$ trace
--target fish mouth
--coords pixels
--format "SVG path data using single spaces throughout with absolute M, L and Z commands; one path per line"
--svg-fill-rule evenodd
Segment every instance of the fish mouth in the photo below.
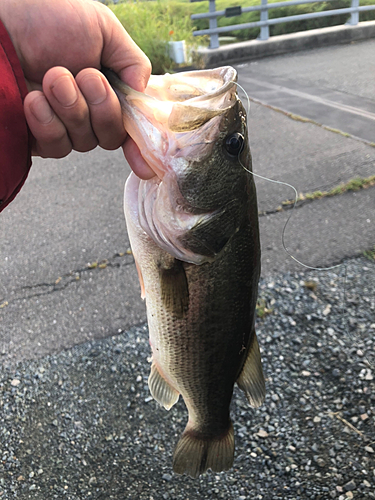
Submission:
M 231 108 L 236 100 L 236 89 L 237 73 L 235 69 L 229 66 L 210 70 L 204 70 L 162 75 L 152 75 L 144 93 L 136 91 L 122 82 L 108 69 L 104 72 L 120 99 L 123 111 L 124 124 L 128 133 L 136 143 L 144 159 L 161 180 L 165 173 L 181 166 L 181 159 L 196 161 L 209 155 L 226 111 Z

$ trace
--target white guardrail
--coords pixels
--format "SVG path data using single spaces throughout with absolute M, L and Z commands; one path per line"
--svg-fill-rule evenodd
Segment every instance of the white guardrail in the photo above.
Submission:
M 216 5 L 215 0 L 209 0 L 209 13 L 193 14 L 190 19 L 209 19 L 209 29 L 199 30 L 193 32 L 193 36 L 210 35 L 210 49 L 219 48 L 219 34 L 237 30 L 260 27 L 260 33 L 257 39 L 263 41 L 269 39 L 269 26 L 286 22 L 290 22 L 321 17 L 335 16 L 341 14 L 351 14 L 349 21 L 345 24 L 352 25 L 357 25 L 359 21 L 359 12 L 375 10 L 375 5 L 359 6 L 360 0 L 351 0 L 351 7 L 330 10 L 298 15 L 269 19 L 268 16 L 268 10 L 273 8 L 312 3 L 331 0 L 294 0 L 268 4 L 268 0 L 261 0 L 261 4 L 257 6 L 247 7 L 230 7 L 224 10 L 216 11 Z M 260 21 L 240 24 L 222 27 L 217 27 L 217 18 L 221 16 L 230 17 L 238 16 L 245 12 L 260 11 Z M 204 0 L 190 0 L 191 2 L 202 1 Z

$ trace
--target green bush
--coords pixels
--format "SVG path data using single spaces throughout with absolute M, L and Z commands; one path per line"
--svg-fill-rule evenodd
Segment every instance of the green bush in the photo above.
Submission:
M 156 1 L 128 1 L 114 5 L 115 4 L 108 4 L 133 39 L 151 60 L 154 74 L 161 74 L 173 68 L 173 63 L 168 54 L 168 41 L 184 40 L 188 47 L 195 47 L 199 42 L 193 35 L 193 26 L 190 18 L 191 12 L 191 4 L 186 2 L 176 1 L 158 0 Z
M 191 34 L 194 30 L 207 29 L 210 22 L 206 19 L 190 20 L 191 14 L 208 12 L 208 1 L 190 3 L 188 0 L 138 0 L 132 1 L 126 0 L 121 3 L 108 5 L 113 11 L 130 35 L 151 60 L 154 74 L 160 74 L 173 69 L 173 62 L 168 55 L 167 45 L 169 40 L 184 40 L 189 48 L 195 47 L 200 44 L 208 45 L 209 37 L 195 37 Z M 279 24 L 270 27 L 271 36 L 337 25 L 343 25 L 349 18 L 351 14 L 341 14 L 334 16 L 310 19 Z M 334 0 L 293 6 L 276 8 L 269 10 L 269 18 L 276 18 L 349 7 L 351 0 Z M 218 17 L 218 27 L 259 21 L 260 15 L 259 11 L 246 13 L 239 16 L 227 18 L 223 17 Z M 261 0 L 216 0 L 216 10 L 223 10 L 240 4 L 244 7 L 259 5 Z M 235 37 L 238 42 L 256 38 L 260 31 L 259 27 L 245 30 L 235 30 L 224 34 Z M 375 19 L 375 11 L 360 12 L 360 21 L 371 20 Z M 368 5 L 373 4 L 373 0 L 361 0 L 360 5 Z M 192 61 L 197 65 L 198 61 Z
M 342 14 L 338 15 L 283 23 L 270 26 L 270 35 L 272 36 L 302 31 L 332 26 L 345 24 L 350 17 L 350 14 Z M 310 4 L 304 4 L 286 7 L 275 8 L 269 10 L 269 18 L 277 18 L 343 8 L 351 7 L 351 0 L 334 0 L 327 2 L 318 2 Z M 218 17 L 218 26 L 221 27 L 246 23 L 255 22 L 260 20 L 260 12 L 250 12 L 237 16 L 228 18 L 222 17 Z M 248 7 L 260 4 L 260 0 L 244 0 L 240 3 L 239 0 L 216 0 L 216 10 L 225 10 L 225 8 L 241 4 L 242 7 Z M 249 29 L 232 31 L 224 34 L 230 36 L 235 36 L 239 42 L 256 38 L 259 34 L 261 28 L 251 28 Z M 207 2 L 194 3 L 194 13 L 207 12 L 208 10 Z M 199 30 L 209 28 L 208 20 L 204 19 L 194 20 L 195 27 Z M 375 19 L 375 11 L 369 11 L 360 13 L 360 21 L 371 20 Z M 369 5 L 374 3 L 373 0 L 361 0 L 360 5 Z M 279 0 L 270 0 L 269 3 L 275 3 Z

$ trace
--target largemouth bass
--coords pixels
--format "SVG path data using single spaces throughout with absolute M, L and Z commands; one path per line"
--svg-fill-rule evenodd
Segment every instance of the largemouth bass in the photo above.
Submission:
M 265 386 L 258 343 L 254 327 L 258 283 L 260 271 L 260 249 L 256 193 L 253 176 L 242 167 L 252 170 L 245 111 L 236 93 L 236 71 L 230 67 L 152 77 L 144 94 L 130 89 L 108 70 L 104 72 L 121 100 L 125 127 L 138 146 L 144 158 L 156 174 L 154 178 L 144 181 L 131 174 L 125 186 L 125 213 L 129 236 L 146 304 L 153 361 L 149 378 L 150 391 L 155 400 L 169 410 L 182 394 L 189 413 L 187 426 L 175 449 L 172 467 L 176 473 L 197 477 L 208 469 L 219 472 L 231 468 L 234 455 L 234 436 L 229 409 L 235 382 L 244 391 L 251 406 L 258 407 L 264 400 Z

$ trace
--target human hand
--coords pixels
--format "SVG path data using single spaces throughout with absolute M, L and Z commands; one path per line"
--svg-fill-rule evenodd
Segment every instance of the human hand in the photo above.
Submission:
M 122 146 L 130 165 L 139 177 L 148 178 L 154 175 L 143 159 L 135 143 L 127 136 L 123 125 L 121 109 L 118 99 L 105 77 L 98 71 L 101 65 L 112 68 L 128 85 L 140 91 L 145 89 L 151 70 L 150 61 L 130 37 L 112 12 L 101 3 L 88 0 L 0 0 L 0 17 L 10 36 L 22 66 L 29 92 L 24 101 L 25 116 L 34 137 L 33 154 L 45 157 L 58 158 L 68 155 L 71 150 L 88 151 L 99 145 L 106 149 L 115 149 Z

